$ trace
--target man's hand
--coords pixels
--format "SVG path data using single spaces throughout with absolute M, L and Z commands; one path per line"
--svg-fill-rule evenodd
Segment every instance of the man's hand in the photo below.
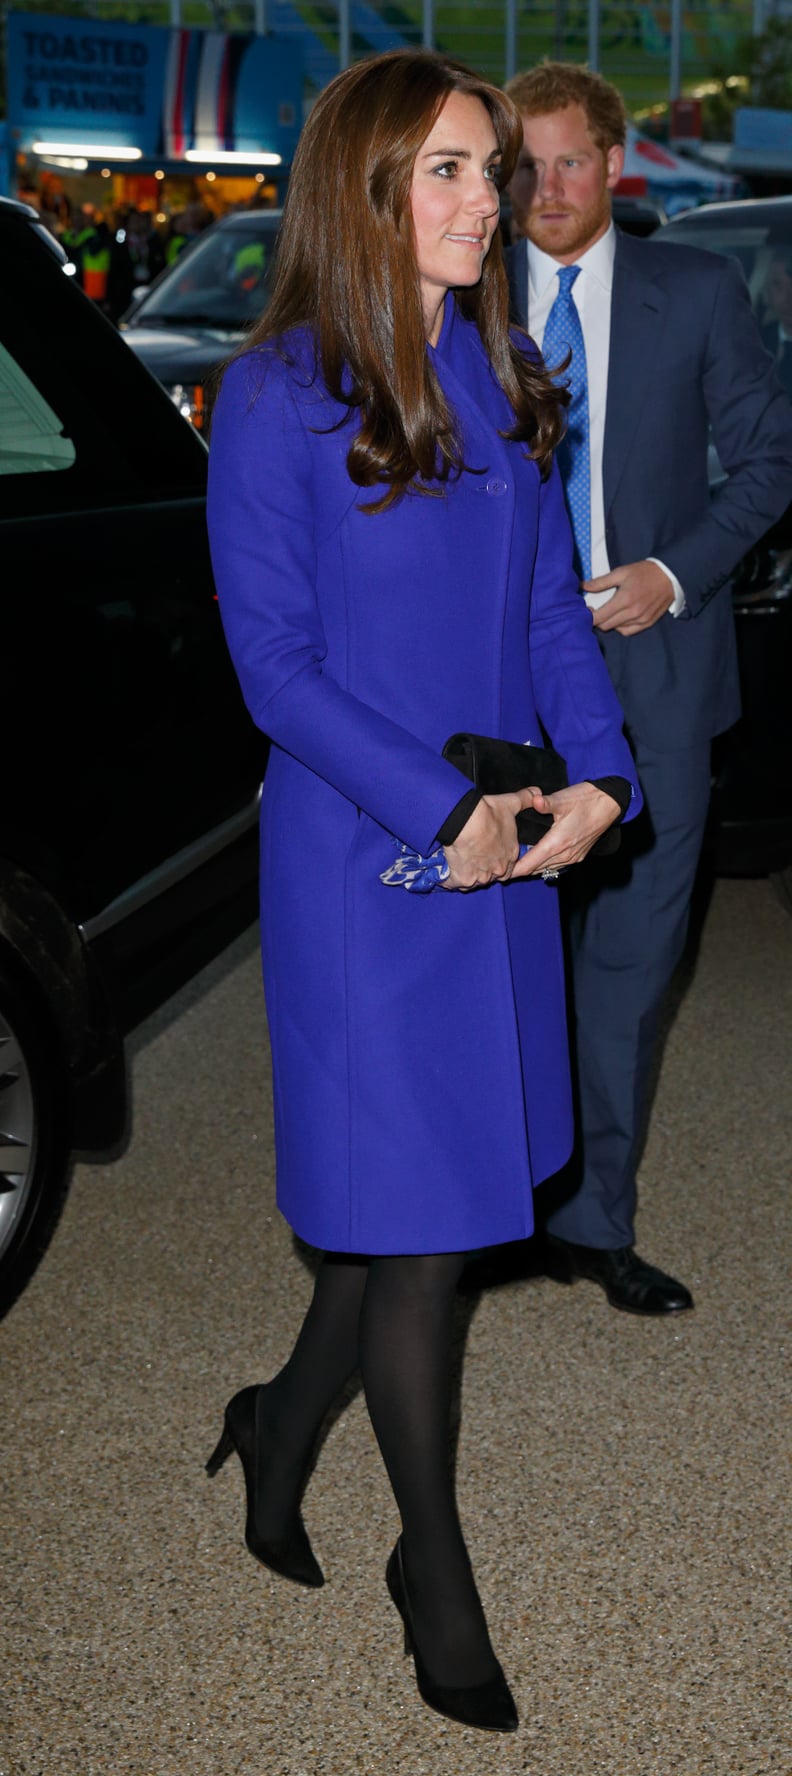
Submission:
M 674 590 L 666 573 L 653 561 L 645 560 L 611 569 L 608 573 L 582 583 L 584 593 L 604 591 L 616 586 L 613 597 L 592 612 L 595 629 L 617 632 L 626 636 L 634 635 L 654 625 L 670 608 L 674 600 Z

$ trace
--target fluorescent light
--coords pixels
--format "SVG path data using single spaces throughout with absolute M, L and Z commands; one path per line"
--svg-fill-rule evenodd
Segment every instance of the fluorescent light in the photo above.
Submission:
M 47 157 L 52 165 L 65 169 L 83 171 L 88 169 L 88 161 L 84 158 L 69 156 L 53 156 Z
M 136 161 L 142 158 L 142 150 L 134 147 L 111 145 L 98 145 L 69 142 L 37 141 L 32 144 L 33 153 L 45 157 L 53 155 L 58 156 L 81 157 L 98 160 Z
M 259 153 L 240 151 L 190 149 L 185 151 L 184 158 L 187 162 L 210 164 L 233 164 L 278 166 L 282 164 L 282 157 L 275 153 Z

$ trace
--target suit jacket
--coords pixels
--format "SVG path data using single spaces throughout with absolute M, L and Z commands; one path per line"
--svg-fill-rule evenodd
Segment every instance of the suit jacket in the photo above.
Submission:
M 742 557 L 784 511 L 792 495 L 792 410 L 763 344 L 740 268 L 731 258 L 689 247 L 616 233 L 603 470 L 607 549 L 612 566 L 657 556 L 676 574 L 685 592 L 687 611 L 676 620 L 669 615 L 633 638 L 607 632 L 599 637 L 631 731 L 654 750 L 674 750 L 704 740 L 732 725 L 740 710 L 730 577 Z M 522 243 L 507 253 L 514 311 L 523 325 L 528 321 L 527 251 Z M 726 477 L 711 488 L 707 465 L 710 434 Z

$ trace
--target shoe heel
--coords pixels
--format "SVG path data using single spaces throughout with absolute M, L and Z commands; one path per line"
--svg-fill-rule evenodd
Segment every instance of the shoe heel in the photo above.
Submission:
M 227 1405 L 220 1439 L 205 1466 L 206 1473 L 213 1478 L 232 1452 L 237 1454 L 244 1474 L 246 1494 L 245 1543 L 251 1554 L 271 1571 L 302 1585 L 316 1588 L 324 1584 L 324 1576 L 313 1553 L 297 1504 L 280 1541 L 269 1541 L 260 1535 L 256 1527 L 257 1483 L 256 1467 L 259 1438 L 266 1430 L 258 1421 L 264 1417 L 262 1407 L 266 1390 L 264 1386 L 252 1386 L 239 1391 Z
M 233 1438 L 227 1426 L 224 1426 L 223 1431 L 216 1447 L 205 1465 L 205 1471 L 210 1478 L 215 1476 L 235 1447 Z

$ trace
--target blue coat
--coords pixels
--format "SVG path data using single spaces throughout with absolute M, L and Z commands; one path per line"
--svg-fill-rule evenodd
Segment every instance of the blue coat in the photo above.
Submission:
M 303 335 L 290 336 L 291 369 L 272 348 L 237 359 L 226 374 L 213 422 L 208 517 L 217 589 L 229 646 L 251 714 L 273 741 L 262 807 L 262 950 L 273 1068 L 279 1206 L 301 1237 L 325 1249 L 373 1254 L 461 1250 L 523 1237 L 532 1232 L 532 1187 L 565 1163 L 572 1144 L 572 1122 L 557 893 L 541 881 L 419 896 L 379 881 L 401 841 L 425 853 L 466 785 L 440 754 L 446 737 L 460 728 L 540 743 L 540 720 L 576 779 L 616 773 L 636 781 L 619 708 L 572 572 L 570 536 L 557 472 L 544 484 L 522 448 L 497 437 L 514 420 L 475 330 L 449 297 L 434 363 L 464 436 L 466 472 L 435 498 L 409 494 L 385 514 L 365 515 L 373 495 L 352 486 L 345 462 L 355 423 L 310 373 L 311 351 Z

